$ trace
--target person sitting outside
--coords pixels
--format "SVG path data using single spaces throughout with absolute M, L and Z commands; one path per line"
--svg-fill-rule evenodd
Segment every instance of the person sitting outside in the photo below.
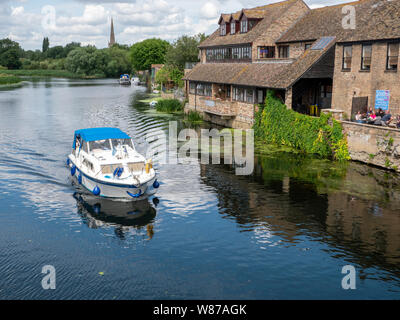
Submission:
M 357 111 L 359 112 L 355 115 L 355 119 L 357 123 L 363 123 L 363 114 L 362 116 L 361 111 Z
M 372 116 L 373 112 L 372 108 L 368 108 L 370 109 L 368 110 L 366 116 L 367 114 L 367 118 L 369 118 L 371 114 Z
M 368 119 L 369 120 L 367 120 L 369 124 L 374 124 L 374 121 L 375 123 L 377 117 L 375 113 L 375 111 L 371 111 L 373 112 L 370 114 L 369 113 Z
M 380 108 L 379 108 L 377 113 L 376 114 L 377 117 L 381 117 L 382 118 L 385 114 L 385 112 Z
M 386 110 L 385 115 L 382 117 L 381 122 L 383 126 L 388 126 L 392 120 L 392 116 L 389 110 Z

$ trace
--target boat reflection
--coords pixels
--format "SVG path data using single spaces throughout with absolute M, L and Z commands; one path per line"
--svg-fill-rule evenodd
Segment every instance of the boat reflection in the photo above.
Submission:
M 77 192 L 73 195 L 77 202 L 78 213 L 82 218 L 85 224 L 90 228 L 94 229 L 111 226 L 115 228 L 115 233 L 120 239 L 125 239 L 125 231 L 132 229 L 141 230 L 145 228 L 149 240 L 152 238 L 154 234 L 153 225 L 156 214 L 156 207 L 159 201 L 157 198 L 153 198 L 152 204 L 147 199 L 134 202 L 132 201 L 118 201 L 95 197 L 89 194 L 81 193 Z

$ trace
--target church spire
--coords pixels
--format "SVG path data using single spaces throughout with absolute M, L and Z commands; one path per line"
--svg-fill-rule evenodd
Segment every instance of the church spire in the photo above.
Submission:
M 115 44 L 115 38 L 114 31 L 113 18 L 111 18 L 111 28 L 110 41 L 108 45 L 110 47 Z

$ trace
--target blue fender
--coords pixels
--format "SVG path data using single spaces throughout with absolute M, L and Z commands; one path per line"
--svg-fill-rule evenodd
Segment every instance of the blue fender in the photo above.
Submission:
M 70 159 L 68 157 L 66 162 L 67 166 L 71 165 L 70 164 Z
M 99 187 L 97 186 L 93 189 L 92 193 L 96 196 L 100 195 L 101 191 Z
M 79 184 L 82 184 L 82 174 L 80 173 L 79 172 L 78 179 Z
M 74 176 L 76 172 L 76 167 L 74 164 L 71 168 L 71 176 Z
M 156 179 L 153 184 L 153 187 L 156 189 L 158 189 L 160 185 L 158 181 Z
M 134 198 L 139 198 L 142 194 L 140 188 L 139 191 L 137 194 L 133 194 L 128 191 L 127 192 L 128 195 Z

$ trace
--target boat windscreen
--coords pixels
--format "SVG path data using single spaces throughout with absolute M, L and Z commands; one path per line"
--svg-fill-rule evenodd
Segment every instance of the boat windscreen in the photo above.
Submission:
M 107 150 L 111 150 L 111 146 L 110 141 L 108 138 L 107 140 L 103 140 L 93 141 L 89 142 L 89 150 L 92 152 L 98 150 L 102 150 L 100 151 Z
M 128 146 L 134 149 L 133 143 L 131 139 L 113 139 L 111 140 L 112 144 L 113 148 L 114 148 L 120 145 L 121 146 Z

